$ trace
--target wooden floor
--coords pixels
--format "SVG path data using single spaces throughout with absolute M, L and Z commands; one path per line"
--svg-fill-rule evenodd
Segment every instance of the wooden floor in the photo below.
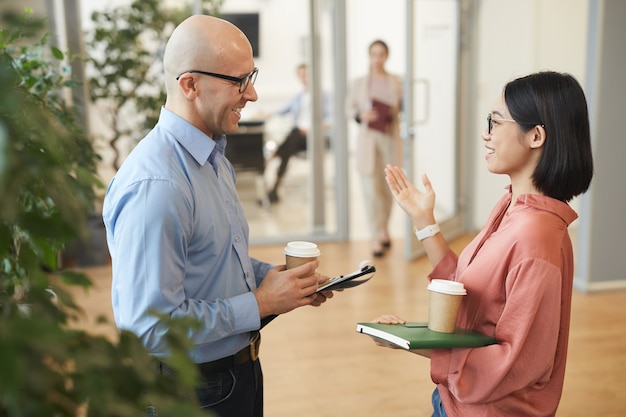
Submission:
M 401 351 L 378 348 L 368 337 L 355 333 L 356 322 L 370 320 L 382 313 L 395 313 L 411 321 L 427 321 L 426 274 L 431 270 L 426 259 L 406 262 L 398 240 L 385 257 L 376 261 L 377 273 L 366 285 L 339 293 L 320 308 L 306 307 L 277 318 L 262 333 L 261 357 L 265 381 L 265 415 L 270 417 L 379 416 L 431 416 L 430 396 L 434 386 L 429 378 L 429 360 Z M 574 294 L 569 357 L 563 396 L 557 417 L 626 417 L 626 290 L 611 293 Z M 110 268 L 106 266 L 86 269 L 96 285 L 88 294 L 75 291 L 77 299 L 85 309 L 86 318 L 79 326 L 89 326 L 91 331 L 115 338 L 110 302 Z M 348 273 L 356 269 L 359 262 L 369 256 L 369 247 L 367 242 L 320 243 L 322 253 L 320 271 L 330 276 Z M 253 256 L 274 263 L 283 263 L 282 246 L 263 246 L 250 249 Z M 453 250 L 460 251 L 467 242 L 467 236 L 453 242 Z M 111 323 L 104 325 L 94 324 L 99 314 L 109 318 Z

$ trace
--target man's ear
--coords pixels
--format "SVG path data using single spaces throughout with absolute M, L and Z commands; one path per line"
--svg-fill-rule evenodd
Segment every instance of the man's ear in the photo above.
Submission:
M 196 84 L 195 79 L 191 74 L 183 74 L 178 80 L 178 86 L 185 97 L 190 100 L 197 96 L 197 88 Z
M 544 126 L 540 125 L 537 125 L 528 133 L 532 135 L 530 142 L 530 147 L 534 149 L 540 148 L 544 145 L 546 138 L 546 132 Z

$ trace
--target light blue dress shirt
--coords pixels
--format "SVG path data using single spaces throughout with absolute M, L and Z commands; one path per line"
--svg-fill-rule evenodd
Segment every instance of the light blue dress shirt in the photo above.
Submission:
M 168 355 L 163 335 L 169 330 L 148 312 L 152 309 L 166 313 L 173 317 L 193 317 L 202 323 L 202 327 L 189 333 L 196 347 L 189 353 L 196 363 L 211 361 L 233 354 L 250 342 L 251 332 L 261 327 L 258 306 L 253 292 L 273 265 L 250 258 L 248 252 L 248 225 L 236 191 L 234 170 L 224 155 L 226 137 L 220 137 L 215 141 L 169 110 L 162 108 L 159 121 L 152 131 L 134 148 L 108 187 L 103 206 L 103 216 L 107 231 L 107 240 L 112 259 L 112 299 L 115 322 L 118 328 L 130 330 L 137 335 L 151 354 L 160 357 Z
M 298 128 L 298 122 L 303 105 L 303 101 L 306 93 L 303 91 L 294 95 L 285 106 L 274 112 L 277 115 L 289 115 L 292 123 L 292 128 Z M 327 93 L 323 93 L 322 101 L 323 100 L 322 109 L 323 113 L 322 117 L 324 122 L 329 123 L 332 112 L 331 111 L 331 104 L 330 95 Z

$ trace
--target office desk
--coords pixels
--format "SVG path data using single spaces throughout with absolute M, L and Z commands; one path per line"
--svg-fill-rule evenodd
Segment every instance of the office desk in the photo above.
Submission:
M 247 171 L 254 171 L 260 175 L 264 174 L 265 167 L 264 146 L 264 121 L 246 121 L 239 123 L 239 129 L 237 133 L 227 135 L 228 141 L 225 152 L 225 155 L 235 168 L 236 172 Z
M 234 134 L 227 135 L 227 145 L 225 151 L 225 155 L 233 166 L 237 174 L 244 173 L 254 173 L 256 184 L 256 200 L 261 202 L 264 207 L 269 207 L 269 202 L 266 189 L 264 172 L 265 170 L 264 141 L 264 121 L 240 121 L 238 132 Z M 238 176 L 238 183 L 244 176 Z

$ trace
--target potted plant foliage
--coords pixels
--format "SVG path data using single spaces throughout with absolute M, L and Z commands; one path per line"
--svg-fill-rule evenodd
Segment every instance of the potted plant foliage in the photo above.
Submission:
M 95 189 L 99 186 L 95 168 L 99 159 L 90 139 L 75 123 L 75 114 L 64 98 L 64 88 L 72 84 L 71 75 L 57 71 L 58 63 L 66 58 L 63 52 L 49 46 L 47 38 L 34 38 L 38 24 L 27 14 L 22 17 L 3 18 L 0 29 L 0 193 L 2 200 L 0 207 L 0 416 L 112 416 L 126 417 L 144 415 L 148 404 L 156 405 L 161 416 L 204 416 L 190 400 L 182 399 L 196 376 L 194 367 L 186 353 L 190 342 L 185 336 L 190 326 L 198 324 L 162 317 L 170 327 L 169 338 L 172 365 L 179 371 L 172 379 L 164 379 L 154 369 L 153 361 L 134 334 L 122 331 L 115 342 L 72 327 L 74 319 L 82 313 L 66 289 L 67 284 L 89 286 L 90 280 L 79 272 L 59 269 L 58 252 L 84 233 L 84 220 L 92 209 Z
M 157 123 L 161 107 L 165 102 L 162 59 L 166 42 L 174 28 L 193 12 L 191 2 L 168 3 L 157 0 L 134 0 L 127 6 L 120 6 L 93 12 L 91 18 L 93 27 L 86 35 L 86 42 L 88 53 L 89 91 L 92 100 L 98 107 L 109 133 L 105 138 L 113 154 L 112 163 L 114 170 L 118 170 L 121 160 L 118 141 L 124 139 L 132 145 Z M 199 2 L 203 14 L 216 15 L 224 0 L 203 0 Z

